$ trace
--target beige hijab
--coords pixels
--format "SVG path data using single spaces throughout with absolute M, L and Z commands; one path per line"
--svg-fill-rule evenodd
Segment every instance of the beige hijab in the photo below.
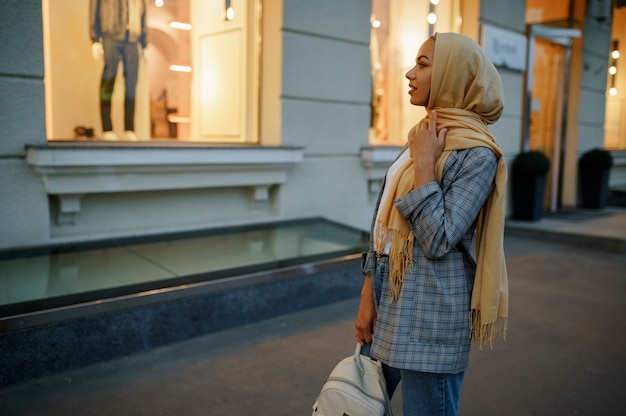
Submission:
M 489 148 L 496 154 L 498 162 L 494 187 L 478 216 L 476 235 L 476 257 L 477 267 L 471 301 L 470 322 L 471 338 L 482 345 L 486 342 L 492 343 L 498 333 L 506 338 L 508 311 L 508 282 L 503 247 L 503 240 L 507 170 L 501 149 L 486 126 L 499 120 L 503 110 L 503 88 L 498 72 L 478 44 L 468 37 L 454 33 L 440 33 L 436 35 L 430 94 L 426 117 L 410 130 L 409 135 L 413 135 L 423 122 L 428 121 L 432 110 L 437 110 L 437 131 L 448 128 L 444 151 L 436 163 L 436 177 L 440 183 L 445 162 L 452 151 L 482 146 Z M 414 237 L 409 225 L 394 205 L 394 200 L 406 194 L 414 188 L 414 175 L 413 162 L 410 158 L 397 172 L 390 186 L 388 197 L 380 203 L 378 221 L 375 228 L 374 249 L 380 254 L 391 238 L 390 261 L 390 281 L 392 302 L 398 298 L 406 269 L 412 265 Z

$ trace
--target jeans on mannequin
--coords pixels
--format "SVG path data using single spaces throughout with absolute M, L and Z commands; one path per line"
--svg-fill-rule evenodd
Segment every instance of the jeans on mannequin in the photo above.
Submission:
M 138 76 L 139 54 L 139 44 L 134 42 L 116 41 L 104 35 L 103 41 L 104 57 L 104 67 L 102 75 L 100 91 L 100 103 L 102 126 L 104 132 L 113 131 L 111 116 L 111 102 L 114 84 L 117 73 L 119 61 L 122 60 L 125 85 L 124 114 L 124 131 L 134 131 L 135 99 L 135 93 Z

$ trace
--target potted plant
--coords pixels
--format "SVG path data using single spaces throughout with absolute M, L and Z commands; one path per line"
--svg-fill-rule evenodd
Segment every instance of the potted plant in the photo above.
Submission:
M 519 154 L 514 158 L 512 166 L 513 208 L 513 219 L 536 221 L 540 219 L 543 213 L 543 204 L 546 176 L 550 168 L 550 161 L 546 155 L 539 151 L 527 151 Z
M 581 194 L 581 208 L 601 209 L 606 206 L 608 195 L 608 188 L 610 168 L 614 165 L 612 156 L 608 151 L 598 148 L 594 148 L 584 153 L 579 162 L 579 179 Z

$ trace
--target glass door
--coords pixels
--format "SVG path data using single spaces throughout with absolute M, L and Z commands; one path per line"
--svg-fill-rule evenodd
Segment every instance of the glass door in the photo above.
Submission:
M 544 199 L 544 207 L 551 212 L 555 212 L 560 204 L 562 165 L 562 155 L 564 154 L 566 117 L 568 100 L 567 89 L 569 74 L 571 39 L 580 36 L 580 31 L 576 29 L 553 28 L 539 25 L 530 26 L 528 64 L 529 69 L 526 74 L 526 113 L 524 143 L 524 150 L 542 151 L 551 161 L 550 170 L 547 175 Z

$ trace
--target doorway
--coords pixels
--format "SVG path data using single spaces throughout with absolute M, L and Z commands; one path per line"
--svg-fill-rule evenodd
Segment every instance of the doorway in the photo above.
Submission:
M 555 212 L 561 205 L 561 195 L 563 168 L 562 160 L 565 149 L 566 135 L 569 73 L 572 38 L 581 37 L 580 29 L 558 28 L 532 24 L 529 28 L 528 70 L 526 74 L 525 119 L 524 150 L 542 151 L 550 160 L 550 170 L 547 175 L 544 199 L 544 208 L 550 212 Z

